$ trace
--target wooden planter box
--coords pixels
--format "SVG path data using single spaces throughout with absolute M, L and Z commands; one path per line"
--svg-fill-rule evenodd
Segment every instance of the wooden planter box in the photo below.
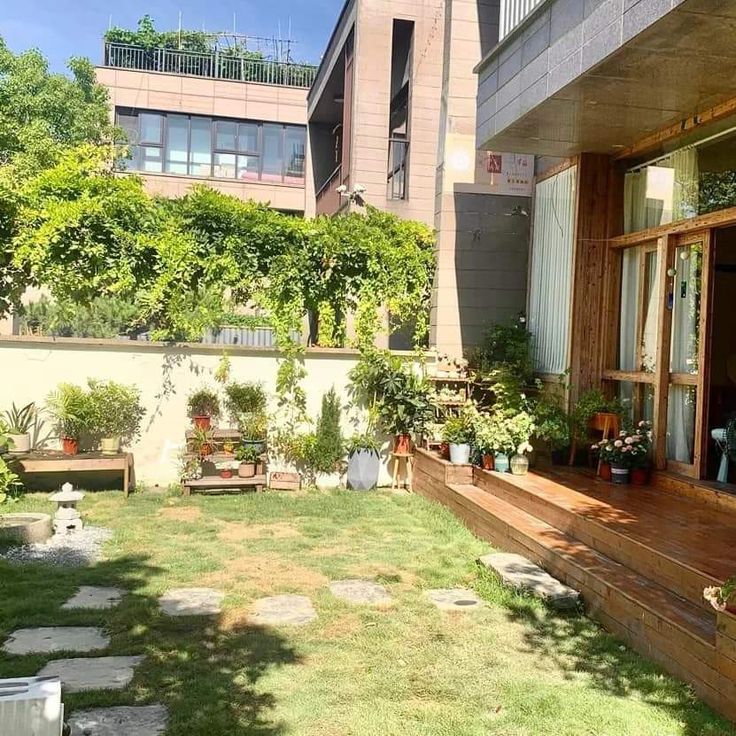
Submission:
M 269 474 L 269 489 L 276 490 L 300 490 L 301 484 L 301 478 L 300 474 L 295 472 L 274 471 Z

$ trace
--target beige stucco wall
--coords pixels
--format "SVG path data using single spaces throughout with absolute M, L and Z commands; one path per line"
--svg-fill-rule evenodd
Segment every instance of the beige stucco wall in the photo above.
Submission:
M 97 81 L 108 89 L 113 116 L 115 107 L 130 107 L 139 109 L 216 116 L 291 124 L 306 125 L 306 89 L 291 87 L 210 79 L 159 73 L 96 67 Z M 314 213 L 314 196 L 305 199 L 305 188 L 282 184 L 237 181 L 205 177 L 174 176 L 162 174 L 144 177 L 150 192 L 170 196 L 181 196 L 193 183 L 205 183 L 215 189 L 240 198 L 270 203 L 273 208 Z M 307 147 L 306 182 L 311 179 L 311 164 Z
M 141 343 L 132 341 L 84 340 L 57 338 L 7 338 L 0 338 L 0 363 L 3 367 L 3 379 L 0 383 L 0 409 L 33 401 L 41 405 L 50 392 L 61 382 L 85 383 L 88 377 L 138 385 L 142 392 L 142 401 L 147 410 L 141 437 L 133 446 L 137 480 L 148 485 L 166 485 L 178 481 L 177 456 L 184 444 L 184 433 L 191 423 L 186 414 L 186 402 L 189 391 L 204 385 L 215 387 L 214 374 L 222 354 L 222 346 L 190 345 L 172 346 L 160 343 Z M 348 350 L 308 349 L 305 360 L 306 376 L 303 383 L 307 393 L 309 415 L 315 419 L 319 411 L 323 393 L 334 386 L 347 407 L 348 374 L 358 360 L 358 353 Z M 271 350 L 227 347 L 231 363 L 231 379 L 243 381 L 262 381 L 270 395 L 273 410 L 278 353 Z M 347 408 L 343 413 L 345 436 L 354 431 Z M 383 484 L 390 483 L 384 454 Z

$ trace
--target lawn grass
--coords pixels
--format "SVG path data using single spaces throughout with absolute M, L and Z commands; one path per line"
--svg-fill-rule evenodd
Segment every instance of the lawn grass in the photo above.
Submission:
M 99 625 L 110 631 L 112 642 L 105 654 L 145 654 L 132 685 L 123 691 L 66 695 L 67 710 L 101 705 L 163 703 L 170 709 L 169 736 L 489 736 L 716 736 L 736 732 L 693 696 L 687 687 L 662 673 L 583 616 L 556 616 L 534 600 L 505 591 L 474 560 L 489 549 L 444 509 L 416 496 L 385 493 L 274 493 L 229 497 L 181 497 L 172 493 L 139 492 L 126 501 L 116 492 L 89 493 L 81 505 L 86 522 L 115 530 L 102 562 L 85 569 L 52 569 L 40 565 L 12 566 L 0 561 L 0 640 L 17 627 L 48 625 Z M 276 593 L 298 593 L 311 596 L 320 618 L 305 627 L 268 629 L 249 626 L 246 615 L 255 598 Z M 227 594 L 220 618 L 169 618 L 159 612 L 156 600 L 167 588 L 204 585 L 219 588 Z M 375 609 L 352 606 L 330 595 L 328 581 L 353 577 L 373 578 L 386 586 L 395 600 L 389 608 Z M 119 585 L 131 592 L 111 611 L 64 611 L 59 607 L 82 584 Z M 472 586 L 488 603 L 485 609 L 455 614 L 441 613 L 428 602 L 423 591 L 428 588 Z M 11 657 L 0 653 L 0 677 L 35 674 L 48 660 L 67 655 Z M 46 495 L 29 494 L 11 510 L 50 510 Z

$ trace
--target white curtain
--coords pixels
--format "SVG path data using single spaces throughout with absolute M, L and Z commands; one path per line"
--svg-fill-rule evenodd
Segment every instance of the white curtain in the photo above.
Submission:
M 535 188 L 534 213 L 529 290 L 528 321 L 533 338 L 533 350 L 535 369 L 540 373 L 561 374 L 568 368 L 569 321 L 570 317 L 577 167 L 571 167 L 537 184 Z
M 673 302 L 670 372 L 697 374 L 698 370 L 697 360 L 699 347 L 698 324 L 700 301 L 700 250 L 698 246 L 688 246 L 676 250 Z M 667 440 L 667 458 L 692 464 L 696 410 L 696 392 L 692 386 L 671 385 L 669 393 Z
M 671 157 L 674 171 L 673 206 L 673 221 L 692 218 L 698 214 L 698 192 L 699 180 L 698 157 L 697 148 L 689 147 L 674 152 Z
M 619 345 L 619 369 L 625 371 L 635 371 L 639 369 L 636 363 L 638 312 L 638 299 L 640 287 L 640 275 L 639 260 L 641 253 L 640 248 L 628 248 L 623 252 L 622 261 Z
M 646 311 L 643 330 L 641 350 L 641 363 L 640 370 L 651 373 L 656 369 L 656 350 L 658 331 L 660 300 L 657 290 L 659 279 L 659 263 L 657 251 L 643 254 L 647 260 L 646 267 L 646 277 L 644 305 Z

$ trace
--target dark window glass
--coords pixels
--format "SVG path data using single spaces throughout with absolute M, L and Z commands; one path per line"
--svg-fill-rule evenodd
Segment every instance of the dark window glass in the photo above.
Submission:
M 283 127 L 279 125 L 264 124 L 262 132 L 263 139 L 262 168 L 262 179 L 273 181 L 281 181 L 283 172 L 282 136 L 283 132 Z
M 284 137 L 284 148 L 285 174 L 288 179 L 298 179 L 303 180 L 305 168 L 305 140 L 306 136 L 304 130 L 296 127 L 286 127 Z
M 232 151 L 236 150 L 237 124 L 233 122 L 217 121 L 216 126 L 216 143 L 215 148 L 219 150 L 225 150 Z
M 189 173 L 193 175 L 204 176 L 212 176 L 212 140 L 211 119 L 202 117 L 191 117 L 190 140 L 190 152 Z
M 257 153 L 258 151 L 258 123 L 244 123 L 238 125 L 238 152 Z
M 167 115 L 167 121 L 168 127 L 167 131 L 166 162 L 165 170 L 170 173 L 187 175 L 188 171 L 189 123 L 189 116 L 177 115 Z
M 140 123 L 140 143 L 162 144 L 162 133 L 163 129 L 162 122 L 162 116 L 154 113 L 141 113 L 139 117 Z

